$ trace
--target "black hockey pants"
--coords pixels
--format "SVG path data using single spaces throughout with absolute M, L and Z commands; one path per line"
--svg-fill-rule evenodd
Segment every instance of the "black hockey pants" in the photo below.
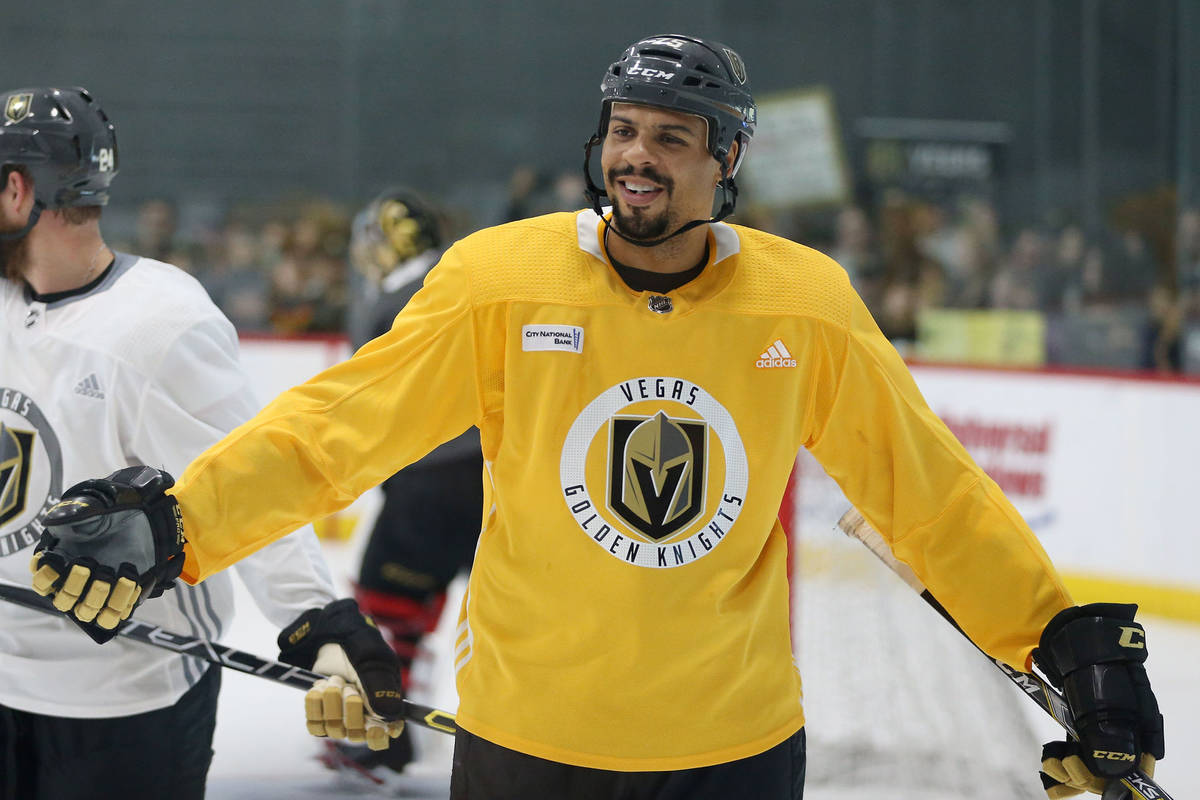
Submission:
M 528 800 L 533 797 L 560 800 L 728 800 L 732 798 L 754 798 L 758 800 L 802 800 L 806 762 L 804 728 L 779 745 L 755 756 L 707 767 L 664 772 L 621 772 L 571 766 L 538 758 L 495 745 L 460 728 L 456 737 L 451 787 L 451 800 Z
M 64 718 L 31 713 L 0 706 L 0 799 L 12 800 L 202 800 L 211 759 L 221 668 L 213 666 L 175 705 L 140 714 L 113 718 Z

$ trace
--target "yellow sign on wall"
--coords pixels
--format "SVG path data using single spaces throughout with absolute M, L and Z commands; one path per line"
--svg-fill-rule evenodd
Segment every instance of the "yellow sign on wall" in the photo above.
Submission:
M 924 361 L 997 366 L 1037 367 L 1046 364 L 1046 322 L 1043 314 L 1038 311 L 926 309 L 918 315 L 916 357 Z

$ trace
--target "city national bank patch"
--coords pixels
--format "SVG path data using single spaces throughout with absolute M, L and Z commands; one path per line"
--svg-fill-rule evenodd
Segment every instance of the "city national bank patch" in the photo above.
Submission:
M 748 481 L 746 452 L 730 413 L 700 385 L 676 377 L 644 377 L 624 381 L 602 392 L 575 419 L 564 443 L 560 465 L 564 502 L 580 530 L 612 557 L 642 568 L 673 568 L 692 563 L 716 549 L 733 528 L 742 509 Z
M 523 351 L 562 351 L 578 353 L 582 353 L 584 331 L 582 327 L 570 325 L 523 325 L 521 331 L 522 347 Z

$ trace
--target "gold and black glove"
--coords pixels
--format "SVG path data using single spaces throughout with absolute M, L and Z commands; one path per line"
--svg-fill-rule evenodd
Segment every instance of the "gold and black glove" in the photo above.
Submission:
M 403 730 L 403 695 L 400 664 L 394 652 L 370 619 L 361 613 L 354 599 L 336 600 L 322 609 L 310 609 L 283 630 L 279 636 L 280 660 L 328 676 L 314 684 L 305 697 L 307 729 L 311 735 L 366 743 L 371 750 L 384 750 Z
M 1063 690 L 1073 717 L 1072 721 L 1078 740 L 1048 743 L 1042 753 L 1043 786 L 1052 800 L 1088 791 L 1102 794 L 1109 783 L 1139 768 L 1152 777 L 1154 762 L 1164 756 L 1163 721 L 1144 666 L 1147 655 L 1145 631 L 1134 619 L 1137 605 L 1097 603 L 1065 609 L 1049 621 L 1033 654 L 1034 663 L 1053 685 Z
M 175 483 L 168 473 L 148 467 L 129 467 L 110 474 L 107 478 L 87 480 L 70 487 L 42 519 L 46 528 L 35 550 L 31 566 L 33 587 L 39 594 L 51 597 L 55 606 L 99 644 L 114 637 L 118 626 L 144 599 L 154 597 L 173 586 L 182 569 L 184 540 L 182 518 L 176 500 L 164 492 Z

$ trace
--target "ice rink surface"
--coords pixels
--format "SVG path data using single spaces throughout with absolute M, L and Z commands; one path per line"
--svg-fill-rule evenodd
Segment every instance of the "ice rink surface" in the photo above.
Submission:
M 225 670 L 208 795 L 211 800 L 330 800 L 343 797 L 360 798 L 400 797 L 427 800 L 448 797 L 450 737 L 423 729 L 416 732 L 420 757 L 397 782 L 382 788 L 326 770 L 316 759 L 322 744 L 305 733 L 301 692 L 251 676 Z M 1167 758 L 1157 767 L 1156 780 L 1178 800 L 1200 800 L 1200 771 L 1192 760 L 1200 755 L 1200 669 L 1200 626 L 1146 616 L 1140 619 L 1147 629 L 1150 674 L 1166 720 Z M 455 586 L 447 603 L 448 615 L 430 643 L 431 654 L 417 676 L 421 683 L 412 692 L 414 699 L 451 711 L 457 706 L 448 651 L 453 619 L 462 589 Z M 224 643 L 267 657 L 276 657 L 275 628 L 259 615 L 247 593 L 238 585 L 239 614 Z M 348 592 L 360 548 L 359 543 L 326 543 L 325 552 L 339 584 Z M 1027 709 L 1036 731 L 1047 741 L 1057 736 L 1058 728 L 1034 704 L 1023 699 L 1014 686 L 1012 701 Z M 821 800 L 823 793 L 811 784 L 805 798 Z M 1013 770 L 1036 770 L 1037 764 L 1013 764 Z M 888 800 L 920 800 L 893 797 Z

